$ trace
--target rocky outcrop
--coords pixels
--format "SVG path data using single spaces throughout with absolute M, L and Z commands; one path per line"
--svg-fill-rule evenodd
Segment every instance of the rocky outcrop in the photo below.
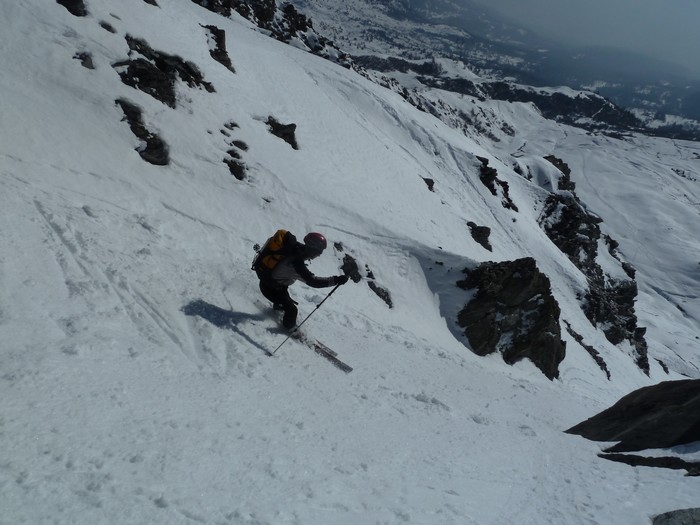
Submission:
M 341 267 L 342 272 L 350 278 L 353 282 L 358 283 L 361 281 L 362 277 L 359 270 L 359 266 L 355 258 L 348 254 L 344 254 L 343 263 Z M 342 251 L 342 246 L 339 250 Z
M 688 509 L 678 510 L 665 513 L 655 516 L 652 521 L 652 525 L 697 525 L 700 521 L 700 508 L 690 508 Z
M 289 144 L 293 149 L 298 150 L 299 148 L 295 135 L 297 125 L 293 123 L 287 124 L 283 124 L 277 121 L 274 117 L 270 116 L 267 120 L 266 123 L 270 132 L 274 135 L 280 138 Z
M 167 144 L 155 133 L 147 129 L 142 119 L 142 109 L 125 99 L 121 98 L 115 101 L 121 108 L 133 134 L 141 140 L 141 144 L 136 150 L 143 159 L 148 162 L 155 165 L 165 165 L 169 164 L 169 149 Z
M 517 260 L 496 263 L 492 262 L 484 263 L 472 270 L 465 270 L 466 278 L 456 284 L 466 290 L 477 289 L 475 296 L 458 314 L 458 323 L 464 330 L 473 351 L 478 355 L 486 355 L 499 351 L 507 363 L 512 364 L 524 358 L 530 359 L 548 378 L 553 379 L 559 376 L 558 365 L 565 357 L 565 344 L 562 340 L 559 323 L 560 309 L 552 295 L 550 281 L 537 267 L 534 258 L 525 258 Z
M 88 11 L 85 4 L 83 0 L 56 0 L 58 4 L 62 5 L 64 7 L 73 15 L 79 17 L 83 17 L 88 15 Z
M 566 163 L 554 156 L 544 157 L 563 173 L 558 182 L 559 193 L 551 193 L 544 205 L 539 221 L 541 227 L 552 241 L 582 272 L 587 277 L 589 286 L 587 291 L 581 299 L 583 311 L 594 326 L 601 327 L 607 339 L 616 346 L 627 340 L 633 348 L 635 362 L 645 373 L 649 373 L 648 351 L 645 336 L 646 328 L 639 327 L 635 311 L 635 302 L 637 295 L 637 285 L 634 279 L 634 269 L 628 264 L 620 261 L 621 267 L 630 279 L 613 278 L 605 273 L 597 261 L 599 241 L 603 238 L 607 244 L 611 255 L 619 260 L 616 251 L 617 243 L 608 236 L 602 236 L 600 225 L 603 219 L 585 209 L 575 192 L 575 183 L 570 180 L 571 170 Z
M 203 26 L 207 31 L 208 36 L 210 40 L 210 54 L 212 58 L 223 65 L 232 72 L 236 73 L 226 48 L 226 38 L 225 31 L 213 25 L 207 25 Z
M 124 84 L 140 90 L 172 108 L 176 108 L 176 92 L 175 87 L 178 80 L 185 82 L 189 87 L 200 87 L 209 92 L 216 91 L 212 85 L 204 80 L 203 76 L 196 65 L 177 56 L 154 50 L 143 40 L 127 35 L 126 40 L 130 50 L 130 57 L 137 56 L 128 60 L 117 62 L 113 64 Z
M 605 451 L 610 452 L 626 452 L 657 448 L 666 448 L 700 441 L 700 379 L 669 381 L 637 390 L 620 399 L 614 406 L 569 429 L 566 433 L 577 434 L 591 440 L 618 443 Z
M 389 308 L 393 308 L 393 301 L 390 292 L 378 283 L 371 269 L 365 264 L 364 276 L 370 289 L 381 299 L 382 299 Z M 358 261 L 351 255 L 346 253 L 343 258 L 343 262 L 341 269 L 354 283 L 359 283 L 363 278 Z M 336 243 L 335 248 L 339 253 L 345 251 L 341 243 Z
M 492 247 L 489 241 L 491 230 L 489 227 L 484 226 L 480 226 L 470 220 L 467 224 L 473 239 L 488 251 L 492 251 Z
M 562 174 L 558 181 L 558 189 L 572 192 L 575 191 L 575 183 L 571 179 L 571 170 L 567 163 L 553 155 L 548 155 L 543 158 L 556 167 Z
M 501 191 L 501 203 L 504 208 L 518 212 L 518 208 L 512 200 L 509 193 L 509 185 L 507 181 L 504 181 L 498 178 L 498 173 L 496 169 L 489 166 L 489 160 L 485 158 L 476 156 L 481 163 L 480 172 L 480 180 L 489 190 L 495 197 L 499 195 L 498 187 Z
M 547 199 L 540 217 L 540 225 L 552 242 L 587 276 L 597 282 L 603 278 L 603 272 L 596 261 L 598 250 L 598 241 L 601 235 L 600 226 L 601 218 L 585 210 L 576 197 L 570 193 L 556 194 L 552 193 Z
M 572 327 L 568 321 L 565 321 L 566 326 L 569 333 L 579 344 L 583 348 L 589 353 L 601 370 L 605 373 L 608 380 L 612 378 L 609 370 L 605 361 L 598 351 L 593 347 L 585 343 L 583 336 L 577 333 Z
M 191 0 L 196 4 L 225 17 L 230 17 L 234 12 L 256 24 L 260 28 L 265 30 L 274 38 L 280 41 L 288 43 L 294 40 L 306 47 L 308 51 L 349 68 L 351 63 L 349 56 L 338 49 L 332 42 L 315 31 L 311 20 L 301 13 L 290 3 L 284 3 L 280 10 L 275 0 Z
M 700 476 L 700 462 L 689 462 L 677 457 L 669 456 L 660 456 L 648 457 L 634 454 L 614 453 L 603 453 L 598 455 L 601 458 L 616 462 L 623 463 L 635 467 L 639 466 L 661 468 L 677 470 L 686 470 L 686 476 Z

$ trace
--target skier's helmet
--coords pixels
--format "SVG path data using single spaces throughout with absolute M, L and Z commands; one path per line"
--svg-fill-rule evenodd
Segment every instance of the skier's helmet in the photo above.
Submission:
M 306 255 L 310 257 L 316 257 L 322 254 L 327 247 L 327 243 L 326 239 L 322 234 L 315 232 L 311 232 L 304 237 L 305 251 Z

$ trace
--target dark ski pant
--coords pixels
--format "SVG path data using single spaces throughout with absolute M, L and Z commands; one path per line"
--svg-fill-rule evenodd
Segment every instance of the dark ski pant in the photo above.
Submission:
M 261 279 L 259 284 L 260 290 L 265 297 L 273 303 L 277 307 L 281 307 L 284 311 L 283 321 L 282 323 L 285 328 L 290 329 L 296 325 L 298 310 L 295 301 L 289 296 L 288 287 L 281 287 L 275 283 L 265 279 Z

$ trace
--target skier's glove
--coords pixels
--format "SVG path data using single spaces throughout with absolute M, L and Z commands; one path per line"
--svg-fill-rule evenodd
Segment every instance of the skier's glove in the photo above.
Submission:
M 340 275 L 334 277 L 334 284 L 337 285 L 341 285 L 346 284 L 349 278 L 347 275 Z

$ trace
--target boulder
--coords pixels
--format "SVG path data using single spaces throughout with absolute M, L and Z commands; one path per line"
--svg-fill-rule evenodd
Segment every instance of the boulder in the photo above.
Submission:
M 293 149 L 298 150 L 299 148 L 295 135 L 297 125 L 293 123 L 287 124 L 283 124 L 277 121 L 274 117 L 270 116 L 266 122 L 270 133 L 280 138 L 289 144 Z
M 492 247 L 489 241 L 491 230 L 489 227 L 484 226 L 480 226 L 470 220 L 467 225 L 474 240 L 487 250 L 492 252 Z
M 637 390 L 620 399 L 615 405 L 566 431 L 568 433 L 580 435 L 592 441 L 619 442 L 605 451 L 610 452 L 626 452 L 657 448 L 665 448 L 700 441 L 700 379 L 685 380 L 664 382 Z
M 678 510 L 665 513 L 655 516 L 652 521 L 653 525 L 697 525 L 700 521 L 700 508 L 690 508 L 688 509 Z
M 477 289 L 475 296 L 458 314 L 458 323 L 464 330 L 473 351 L 478 355 L 486 355 L 499 351 L 507 363 L 512 364 L 524 358 L 530 359 L 550 380 L 559 377 L 558 366 L 565 356 L 565 343 L 561 339 L 561 331 L 559 323 L 560 309 L 551 292 L 550 280 L 537 268 L 534 258 L 524 258 L 515 261 L 487 262 L 472 270 L 465 270 L 467 277 L 456 284 L 463 289 Z

